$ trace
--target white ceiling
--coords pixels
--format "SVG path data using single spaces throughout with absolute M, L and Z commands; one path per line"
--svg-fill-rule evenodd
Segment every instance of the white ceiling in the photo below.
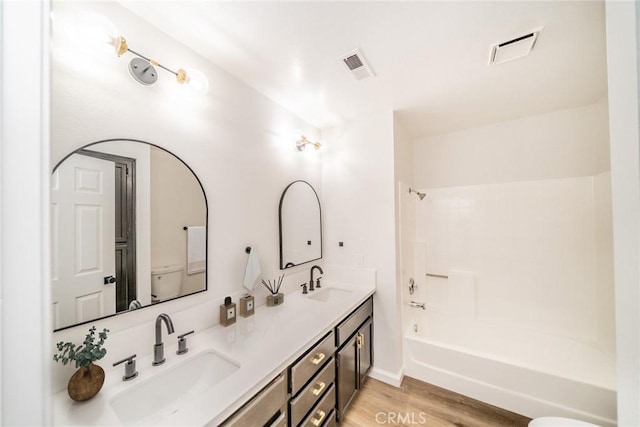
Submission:
M 138 1 L 122 0 L 123 5 L 317 128 L 335 126 L 378 111 L 393 110 L 413 138 L 592 103 L 606 96 L 606 75 L 604 5 L 603 1 L 453 2 L 288 2 Z M 490 46 L 524 34 L 540 27 L 544 28 L 530 56 L 503 64 L 488 67 Z M 337 58 L 355 48 L 359 48 L 376 75 L 373 79 L 356 81 Z

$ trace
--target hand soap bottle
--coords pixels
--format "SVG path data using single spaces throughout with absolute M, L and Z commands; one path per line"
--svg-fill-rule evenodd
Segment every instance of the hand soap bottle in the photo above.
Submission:
M 249 295 L 246 295 L 240 298 L 240 316 L 246 318 L 254 314 L 255 304 L 255 300 L 253 296 Z
M 220 324 L 224 326 L 228 326 L 236 322 L 236 304 L 232 302 L 231 297 L 227 296 L 224 301 L 224 305 L 220 305 Z

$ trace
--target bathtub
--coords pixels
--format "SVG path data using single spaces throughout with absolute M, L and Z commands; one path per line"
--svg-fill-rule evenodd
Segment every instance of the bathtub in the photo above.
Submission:
M 457 319 L 429 311 L 423 312 L 407 321 L 404 339 L 404 373 L 409 376 L 532 418 L 544 416 L 561 416 L 579 419 L 607 427 L 616 425 L 615 356 L 600 352 L 595 346 L 577 341 L 532 330 L 512 329 L 466 320 Z

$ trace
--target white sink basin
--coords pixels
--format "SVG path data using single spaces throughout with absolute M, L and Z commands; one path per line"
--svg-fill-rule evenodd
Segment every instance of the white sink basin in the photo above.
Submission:
M 241 366 L 237 362 L 231 361 L 212 351 L 208 351 L 199 354 L 174 367 L 168 369 L 120 393 L 111 400 L 111 406 L 117 415 L 124 424 L 137 424 L 158 425 L 162 419 L 176 413 L 189 404 L 193 397 L 199 395 L 205 390 L 215 385 L 233 373 Z
M 331 302 L 338 301 L 344 297 L 348 294 L 352 293 L 352 291 L 347 289 L 331 287 L 326 288 L 322 288 L 319 290 L 314 291 L 313 295 L 307 297 L 312 300 L 324 302 Z

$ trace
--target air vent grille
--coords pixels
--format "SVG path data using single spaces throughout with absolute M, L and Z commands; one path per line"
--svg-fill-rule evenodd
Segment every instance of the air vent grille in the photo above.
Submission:
M 374 76 L 373 72 L 365 60 L 361 52 L 357 49 L 352 51 L 345 54 L 340 57 L 341 62 L 346 66 L 352 76 L 357 80 L 363 80 Z
M 363 66 L 363 64 L 358 55 L 352 55 L 345 59 L 344 60 L 344 61 L 348 68 L 353 71 L 355 69 Z
M 534 47 L 542 29 L 541 28 L 510 40 L 493 45 L 490 54 L 489 65 L 494 65 L 499 64 L 523 57 L 528 55 Z

